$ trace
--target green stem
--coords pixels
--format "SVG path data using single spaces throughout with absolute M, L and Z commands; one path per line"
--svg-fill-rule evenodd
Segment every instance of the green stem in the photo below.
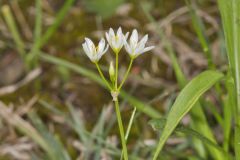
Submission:
M 119 106 L 118 98 L 113 102 L 115 103 L 115 107 L 117 118 L 119 128 L 121 140 L 123 152 L 124 158 L 124 160 L 128 160 L 128 155 L 126 143 L 124 132 L 123 124 L 120 111 Z
M 115 66 L 116 64 L 115 69 L 116 69 L 115 74 L 116 75 L 115 82 L 115 88 L 117 91 L 118 85 L 118 53 L 116 53 L 116 59 Z
M 132 127 L 133 123 L 136 113 L 136 108 L 135 106 L 131 116 L 130 120 L 128 124 L 127 130 L 125 136 L 125 140 L 127 144 L 129 133 L 130 135 L 130 131 Z M 120 160 L 122 160 L 123 155 L 123 151 L 122 151 Z
M 133 62 L 134 58 L 133 59 L 132 57 L 127 70 L 121 83 L 118 89 L 118 91 L 120 91 L 128 76 L 132 67 Z
M 234 61 L 235 67 L 234 65 L 235 76 L 235 80 L 236 92 L 235 90 L 236 98 L 236 102 L 237 104 L 236 109 L 237 111 L 235 119 L 236 123 L 234 134 L 235 134 L 235 142 L 234 146 L 235 154 L 235 158 L 236 160 L 240 160 L 240 152 L 239 154 L 240 146 L 239 142 L 240 140 L 240 115 L 240 81 L 240 61 L 239 50 L 240 52 L 239 44 L 240 40 L 239 38 L 240 34 L 239 25 L 239 4 L 240 4 L 238 0 L 234 0 L 232 1 L 233 11 L 233 21 L 233 34 L 234 32 L 233 39 L 233 47 Z
M 99 63 L 95 63 L 96 66 L 101 77 L 104 81 L 110 91 L 112 90 L 112 88 L 109 83 L 106 79 L 101 70 L 98 64 Z
M 16 45 L 17 50 L 22 58 L 25 60 L 25 46 L 23 41 L 20 35 L 20 33 L 17 28 L 16 21 L 15 23 L 14 17 L 11 11 L 9 6 L 8 5 L 4 5 L 1 9 L 3 14 L 3 16 L 12 35 L 14 41 Z

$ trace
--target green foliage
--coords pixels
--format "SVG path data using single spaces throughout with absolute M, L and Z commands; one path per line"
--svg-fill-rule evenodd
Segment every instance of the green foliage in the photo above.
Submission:
M 188 83 L 180 93 L 168 114 L 166 124 L 160 138 L 159 144 L 158 144 L 156 153 L 155 154 L 153 159 L 156 160 L 162 148 L 166 141 L 173 131 L 177 125 L 183 117 L 183 116 L 187 114 L 198 100 L 202 94 L 208 90 L 210 88 L 218 81 L 223 78 L 223 74 L 215 71 L 205 71 L 196 77 Z
M 209 145 L 218 150 L 222 153 L 229 158 L 230 158 L 230 155 L 222 148 L 211 140 L 206 137 L 197 131 L 192 129 L 188 127 L 182 126 L 184 125 L 180 125 L 175 128 L 174 132 L 179 132 L 184 134 L 184 135 L 192 137 L 197 139 L 201 141 L 207 145 Z M 163 119 L 153 119 L 149 121 L 149 123 L 155 131 L 161 132 L 166 124 L 166 119 L 162 118 Z
M 158 25 L 153 16 L 151 16 L 148 6 L 142 3 L 141 4 L 143 10 L 147 17 L 154 25 L 163 43 L 165 48 L 169 55 L 170 56 L 174 71 L 177 81 L 178 84 L 181 89 L 186 85 L 187 81 L 187 77 L 185 77 L 178 61 L 177 58 L 174 48 L 171 43 L 165 35 L 161 28 Z M 201 105 L 198 101 L 191 111 L 190 115 L 191 115 L 192 122 L 191 123 L 193 128 L 198 129 L 199 129 L 199 132 L 208 138 L 215 142 L 216 141 L 209 125 L 207 121 Z M 196 149 L 202 157 L 206 157 L 205 148 L 202 144 L 202 142 L 200 141 L 193 140 L 194 145 Z M 210 152 L 209 153 L 216 159 L 220 159 L 221 157 L 221 153 L 210 146 L 207 146 Z M 200 36 L 198 37 L 205 37 L 203 34 L 203 29 L 205 28 L 197 28 L 199 25 L 196 24 L 196 29 L 198 33 Z M 199 16 L 198 18 L 194 13 L 191 14 L 194 14 L 193 19 L 194 20 L 195 20 L 196 16 L 198 20 L 195 21 L 199 22 L 200 20 Z M 202 38 L 203 43 L 206 44 L 207 40 L 204 38 Z M 208 47 L 207 45 L 203 45 L 203 47 Z M 210 60 L 207 61 L 211 61 L 211 58 Z
M 234 150 L 235 148 L 236 159 L 239 160 L 240 158 L 240 142 L 239 138 L 240 136 L 239 128 L 240 126 L 240 94 L 240 46 L 240 25 L 239 21 L 240 17 L 239 18 L 240 12 L 240 0 L 227 0 L 229 1 L 222 0 L 218 0 L 218 3 L 222 19 L 223 27 L 225 38 L 227 53 L 229 61 L 229 68 L 230 76 L 232 76 L 234 80 L 234 88 L 235 90 L 233 94 L 230 91 L 229 95 L 233 95 L 231 96 L 235 97 L 228 100 L 233 101 L 229 104 L 236 104 L 233 106 L 234 114 L 234 119 L 236 124 L 234 136 L 235 136 L 235 143 Z
M 118 7 L 126 0 L 84 0 L 85 7 L 86 7 L 88 11 L 93 12 L 103 17 L 103 18 L 107 18 L 113 15 Z
M 34 38 L 32 47 L 29 53 L 27 53 L 25 43 L 20 35 L 20 33 L 18 29 L 14 18 L 10 9 L 7 5 L 3 6 L 2 9 L 3 15 L 10 31 L 13 37 L 13 39 L 16 45 L 16 48 L 19 53 L 23 59 L 25 63 L 25 65 L 29 68 L 36 67 L 38 62 L 39 54 L 39 50 L 47 43 L 50 38 L 55 32 L 62 22 L 68 11 L 74 2 L 74 0 L 67 0 L 63 5 L 63 6 L 57 14 L 55 19 L 54 20 L 52 25 L 47 29 L 45 33 L 41 34 L 42 30 L 42 13 L 41 4 L 42 6 L 41 0 L 36 0 L 36 18 L 34 32 Z
M 54 135 L 48 131 L 48 130 L 40 118 L 36 113 L 33 112 L 29 114 L 29 116 L 34 125 L 38 131 L 39 133 L 42 137 L 48 144 L 48 145 L 51 149 L 49 151 L 51 156 L 50 159 L 53 160 L 71 160 L 71 159 L 68 153 L 65 149 L 64 147 L 58 139 L 54 137 Z

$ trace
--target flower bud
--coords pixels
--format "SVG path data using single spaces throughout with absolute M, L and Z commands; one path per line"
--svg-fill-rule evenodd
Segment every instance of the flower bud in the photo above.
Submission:
M 114 84 L 115 78 L 115 71 L 114 66 L 112 61 L 111 60 L 109 70 L 109 74 L 111 82 L 113 82 Z

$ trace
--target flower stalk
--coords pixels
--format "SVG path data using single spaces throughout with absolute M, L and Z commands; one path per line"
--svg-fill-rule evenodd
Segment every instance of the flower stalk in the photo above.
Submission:
M 94 44 L 89 38 L 85 38 L 85 42 L 82 45 L 84 51 L 90 60 L 95 64 L 100 76 L 103 80 L 108 88 L 112 96 L 114 102 L 117 119 L 119 130 L 124 160 L 128 160 L 128 154 L 124 128 L 123 126 L 122 117 L 120 112 L 118 96 L 121 91 L 121 89 L 126 81 L 132 67 L 133 62 L 135 58 L 144 53 L 154 48 L 154 46 L 144 47 L 148 39 L 148 35 L 146 35 L 138 42 L 138 34 L 137 30 L 133 30 L 128 44 L 127 40 L 128 36 L 128 32 L 124 35 L 121 28 L 118 29 L 116 35 L 111 27 L 107 33 L 106 33 L 106 37 L 108 44 L 105 44 L 105 39 L 103 38 L 100 40 L 97 47 Z M 110 82 L 106 79 L 98 63 L 101 58 L 108 50 L 109 46 L 110 46 L 115 54 L 115 70 L 112 62 L 110 63 L 109 70 L 109 74 Z M 120 85 L 118 85 L 118 80 L 119 58 L 119 52 L 124 46 L 131 59 L 127 70 Z
M 128 68 L 124 76 L 122 81 L 117 90 L 120 91 L 123 85 L 127 79 L 129 74 L 132 67 L 132 66 L 134 59 L 135 58 L 131 58 Z
M 99 73 L 99 74 L 104 81 L 106 85 L 111 92 L 112 88 L 107 80 L 101 70 L 101 68 L 100 68 L 98 63 L 96 62 L 95 64 L 97 69 Z

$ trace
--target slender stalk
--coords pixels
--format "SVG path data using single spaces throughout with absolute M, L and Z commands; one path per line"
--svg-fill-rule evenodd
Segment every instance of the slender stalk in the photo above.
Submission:
M 28 61 L 30 61 L 34 58 L 38 56 L 39 56 L 40 52 L 37 52 L 38 51 L 48 42 L 50 38 L 56 30 L 60 25 L 64 19 L 64 18 L 67 14 L 68 11 L 75 1 L 76 0 L 66 0 L 63 6 L 57 14 L 55 19 L 53 23 L 40 38 L 36 41 L 35 41 L 33 46 L 31 50 L 30 51 L 28 58 Z M 35 50 L 36 52 L 34 52 Z
M 136 113 L 136 108 L 135 106 L 131 116 L 128 126 L 125 137 L 126 142 L 128 139 L 129 134 L 132 127 L 133 121 L 135 117 Z
M 239 142 L 240 138 L 240 117 L 239 119 L 240 111 L 240 64 L 239 66 L 240 61 L 239 50 L 240 50 L 239 45 L 239 40 L 240 42 L 239 36 L 240 38 L 239 21 L 239 6 L 240 2 L 236 0 L 234 0 L 232 1 L 233 11 L 233 34 L 234 32 L 233 39 L 233 47 L 235 64 L 234 68 L 235 74 L 236 96 L 236 101 L 237 105 L 236 107 L 237 113 L 235 119 L 236 123 L 235 130 L 235 146 L 234 144 L 235 156 L 236 160 L 240 160 L 240 152 L 239 154 L 240 146 Z
M 112 90 L 112 88 L 109 83 L 106 79 L 101 70 L 98 64 L 99 63 L 95 63 L 96 66 L 101 77 L 104 81 L 110 91 Z
M 238 18 L 237 12 L 238 6 L 236 4 L 240 4 L 240 3 L 236 3 L 238 2 L 235 0 L 232 1 L 233 11 L 233 23 L 234 21 L 233 28 L 233 33 L 237 35 L 235 35 L 233 36 L 234 40 L 233 43 L 234 41 L 234 54 L 235 66 L 234 71 L 235 69 L 235 76 L 236 90 L 237 102 L 238 114 L 240 114 L 240 65 L 239 67 L 240 59 L 238 47 L 240 39 L 239 40 L 238 33 L 238 26 L 237 22 Z M 239 120 L 237 120 L 237 124 L 239 125 Z
M 17 50 L 22 58 L 24 59 L 25 58 L 25 54 L 24 43 L 20 35 L 20 32 L 18 31 L 17 26 L 15 22 L 14 17 L 11 11 L 9 6 L 8 5 L 4 5 L 1 10 L 2 10 L 3 16 L 12 35 L 14 41 L 16 45 Z
M 127 143 L 131 128 L 132 128 L 133 123 L 136 113 L 136 107 L 134 107 L 134 109 L 131 115 L 130 121 L 129 121 L 127 129 L 125 136 L 125 139 L 126 143 Z M 122 151 L 120 160 L 122 160 L 123 155 L 123 151 Z
M 124 160 L 128 160 L 128 156 L 126 143 L 124 133 L 124 129 L 122 120 L 120 111 L 119 106 L 118 98 L 113 102 L 115 103 L 115 107 L 117 118 L 119 128 L 121 141 L 122 145 Z
M 115 69 L 116 69 L 115 74 L 116 75 L 115 82 L 115 88 L 117 91 L 118 85 L 118 54 L 116 51 L 116 59 L 115 66 L 116 64 Z
M 130 72 L 133 62 L 134 58 L 131 58 L 128 68 L 121 83 L 119 87 L 118 86 L 118 91 L 120 91 L 128 76 Z

